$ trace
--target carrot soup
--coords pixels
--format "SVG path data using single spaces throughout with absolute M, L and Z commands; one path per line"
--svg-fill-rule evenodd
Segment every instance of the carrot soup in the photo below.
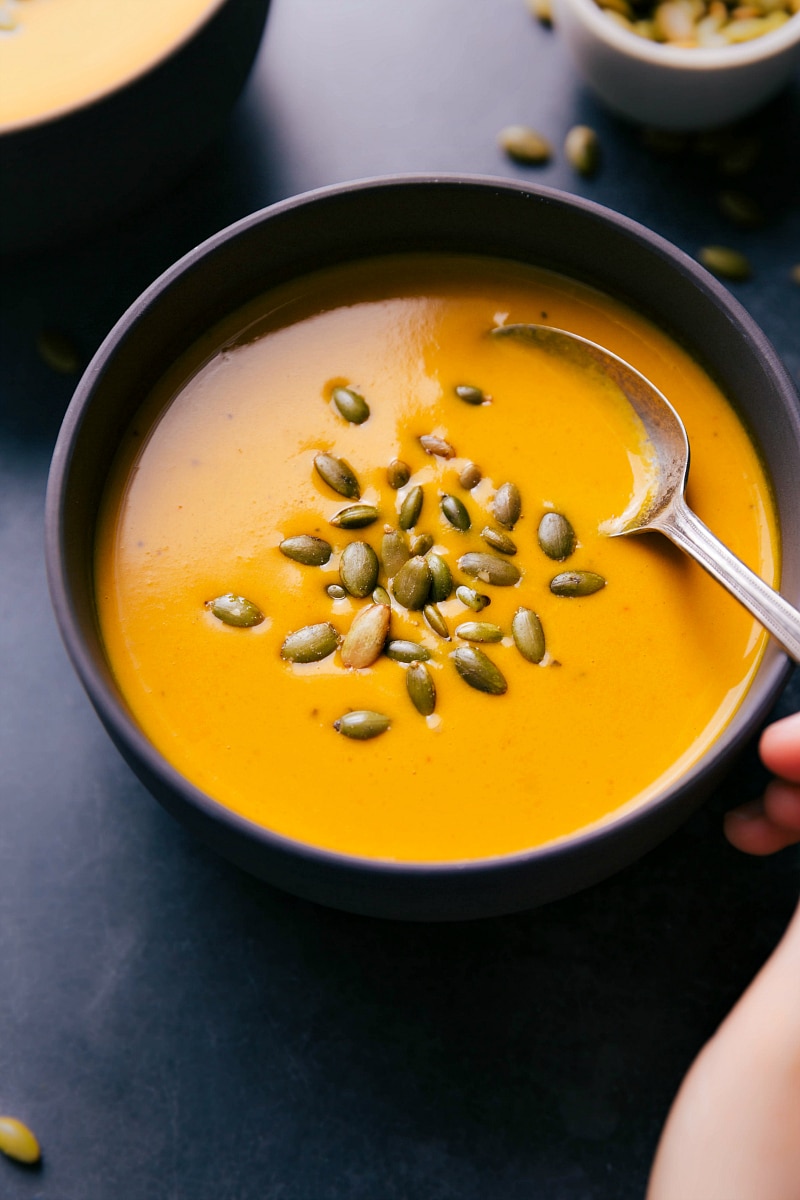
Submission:
M 673 339 L 623 303 L 554 273 L 490 259 L 405 254 L 324 270 L 263 295 L 208 333 L 162 379 L 130 428 L 107 487 L 96 540 L 96 594 L 101 632 L 113 672 L 138 724 L 167 760 L 206 794 L 258 824 L 301 842 L 355 855 L 410 862 L 467 860 L 517 852 L 566 836 L 643 802 L 696 762 L 730 720 L 754 676 L 767 638 L 752 616 L 661 535 L 609 539 L 601 526 L 625 509 L 639 481 L 641 441 L 635 418 L 601 382 L 571 364 L 489 334 L 498 325 L 529 321 L 564 328 L 600 343 L 637 367 L 672 401 L 686 423 L 693 452 L 688 502 L 717 535 L 771 584 L 779 574 L 778 533 L 768 478 L 746 428 L 713 381 Z

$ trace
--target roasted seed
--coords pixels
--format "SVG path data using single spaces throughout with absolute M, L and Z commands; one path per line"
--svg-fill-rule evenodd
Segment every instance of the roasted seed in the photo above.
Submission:
M 477 406 L 482 405 L 488 402 L 488 398 L 481 388 L 470 385 L 462 384 L 456 386 L 454 390 L 459 399 L 472 406 Z
M 484 643 L 495 643 L 501 641 L 503 636 L 502 630 L 498 625 L 487 622 L 470 621 L 462 623 L 455 628 L 455 635 L 465 641 Z
M 250 628 L 258 625 L 263 622 L 264 616 L 258 607 L 251 601 L 244 597 L 229 593 L 206 602 L 206 606 L 217 619 L 230 626 L 242 628 Z
M 468 461 L 461 470 L 458 476 L 459 484 L 466 490 L 472 490 L 482 479 L 482 472 L 480 467 L 473 462 Z
M 355 504 L 341 510 L 328 520 L 330 524 L 340 528 L 349 529 L 363 528 L 377 521 L 379 517 L 378 509 L 372 505 L 364 504 Z
M 356 669 L 366 668 L 376 661 L 383 649 L 387 637 L 391 616 L 390 608 L 381 604 L 373 604 L 357 613 L 342 644 L 341 651 L 342 662 L 346 667 Z
M 476 612 L 480 612 L 491 603 L 490 598 L 465 585 L 460 585 L 456 590 L 456 597 L 467 607 Z
M 410 556 L 407 540 L 402 532 L 395 530 L 389 530 L 382 536 L 380 555 L 381 562 L 388 578 L 394 577 Z
M 527 661 L 539 664 L 543 658 L 545 653 L 545 639 L 542 624 L 537 614 L 530 609 L 522 607 L 517 610 L 513 618 L 511 629 L 514 642 L 519 652 Z
M 562 572 L 550 581 L 550 590 L 554 595 L 566 597 L 581 597 L 590 595 L 605 587 L 607 581 L 600 575 L 591 571 Z
M 551 26 L 553 22 L 553 17 L 551 0 L 527 0 L 527 6 L 531 14 L 542 24 L 547 26 Z
M 332 583 L 326 587 L 326 594 L 332 599 L 337 600 L 346 598 L 348 594 L 347 590 L 339 584 Z
M 339 633 L 328 623 L 319 623 L 300 628 L 287 636 L 281 648 L 281 657 L 293 663 L 308 663 L 322 660 L 334 652 L 339 643 Z
M 283 540 L 279 546 L 280 551 L 287 557 L 301 564 L 311 566 L 319 566 L 328 562 L 332 553 L 332 546 L 323 539 L 309 535 L 298 535 Z
M 416 556 L 407 561 L 400 569 L 394 577 L 392 588 L 395 598 L 402 606 L 410 610 L 421 610 L 427 602 L 431 586 L 431 571 L 424 557 Z
M 518 567 L 511 561 L 487 553 L 471 552 L 461 557 L 458 562 L 458 567 L 464 574 L 495 586 L 512 586 L 518 582 L 521 577 L 521 573 Z
M 372 599 L 375 604 L 391 607 L 391 600 L 388 592 L 383 586 L 379 585 L 372 591 Z
M 455 457 L 456 452 L 453 446 L 449 442 L 442 438 L 435 435 L 422 435 L 419 439 L 421 445 L 427 454 L 447 459 Z
M 333 726 L 336 731 L 353 740 L 369 740 L 387 731 L 390 727 L 391 722 L 389 717 L 377 712 L 369 710 L 355 710 L 347 713 L 334 722 Z
M 500 146 L 510 158 L 518 162 L 526 164 L 542 164 L 548 162 L 552 153 L 551 145 L 545 137 L 532 128 L 522 125 L 511 125 L 503 128 L 498 135 L 498 141 Z
M 481 649 L 473 646 L 464 646 L 454 651 L 451 656 L 458 673 L 465 682 L 477 690 L 492 695 L 501 695 L 507 691 L 507 683 L 502 673 Z
M 584 176 L 589 176 L 595 173 L 599 165 L 600 155 L 599 141 L 596 133 L 591 127 L 584 125 L 576 125 L 571 128 L 565 137 L 564 148 L 565 157 L 575 170 Z
M 412 540 L 411 545 L 411 554 L 424 556 L 431 550 L 434 544 L 434 539 L 432 535 L 425 533 L 419 535 Z
M 563 561 L 575 551 L 576 541 L 574 530 L 570 522 L 563 514 L 551 511 L 544 514 L 539 524 L 537 536 L 540 547 L 549 558 L 555 561 Z
M 488 545 L 499 552 L 506 555 L 512 556 L 517 553 L 517 547 L 515 542 L 506 534 L 487 526 L 481 531 L 481 536 Z
M 41 1150 L 37 1139 L 31 1129 L 18 1119 L 10 1116 L 2 1115 L 0 1119 L 0 1151 L 8 1157 L 16 1161 L 30 1165 L 39 1162 L 41 1155 Z
M 496 491 L 492 505 L 492 510 L 496 519 L 504 528 L 513 529 L 521 514 L 521 497 L 518 487 L 512 483 L 505 483 Z
M 406 639 L 392 639 L 387 645 L 385 651 L 387 657 L 395 661 L 406 663 L 431 660 L 431 652 L 423 646 Z
M 435 603 L 443 602 L 451 595 L 453 588 L 452 574 L 448 564 L 440 555 L 429 553 L 426 560 L 431 573 L 431 600 Z
M 429 716 L 434 712 L 436 701 L 436 691 L 434 681 L 430 671 L 421 661 L 411 664 L 406 672 L 406 686 L 410 699 L 419 713 L 424 716 Z
M 422 487 L 416 484 L 407 492 L 400 506 L 398 523 L 401 529 L 407 531 L 415 526 L 419 518 L 422 509 L 424 496 Z
M 397 490 L 405 485 L 409 481 L 411 474 L 411 469 L 404 461 L 394 458 L 387 468 L 387 482 L 392 489 Z
M 441 497 L 440 505 L 441 510 L 446 519 L 453 527 L 462 532 L 468 531 L 471 526 L 471 520 L 467 508 L 459 498 L 453 495 L 446 494 Z
M 361 494 L 359 482 L 351 466 L 344 460 L 331 455 L 322 453 L 317 455 L 314 460 L 314 467 L 322 479 L 338 494 L 351 499 L 359 499 Z
M 699 261 L 712 272 L 721 277 L 736 281 L 746 280 L 751 275 L 751 269 L 749 261 L 745 255 L 735 249 L 718 245 L 710 245 L 701 248 L 698 254 Z
M 332 392 L 332 399 L 339 412 L 348 422 L 359 425 L 365 422 L 370 415 L 370 408 L 363 396 L 352 388 L 348 387 L 335 387 Z
M 444 640 L 450 640 L 450 632 L 445 618 L 436 604 L 426 604 L 423 609 L 423 616 L 427 624 L 435 634 Z
M 347 544 L 342 552 L 339 563 L 339 574 L 341 583 L 353 597 L 363 598 L 370 594 L 377 584 L 379 568 L 378 556 L 369 544 L 359 541 L 354 541 Z

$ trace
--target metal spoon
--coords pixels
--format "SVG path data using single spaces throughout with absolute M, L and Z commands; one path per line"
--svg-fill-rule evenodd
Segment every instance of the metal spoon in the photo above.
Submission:
M 512 339 L 536 346 L 581 365 L 599 371 L 619 388 L 641 421 L 647 436 L 648 462 L 648 486 L 644 494 L 635 496 L 625 513 L 605 524 L 602 531 L 613 537 L 655 530 L 661 533 L 698 562 L 758 619 L 795 662 L 800 662 L 800 613 L 720 542 L 687 505 L 684 496 L 689 467 L 690 450 L 686 430 L 678 414 L 661 392 L 630 364 L 599 345 L 565 330 L 532 324 L 510 324 L 491 329 L 492 337 Z

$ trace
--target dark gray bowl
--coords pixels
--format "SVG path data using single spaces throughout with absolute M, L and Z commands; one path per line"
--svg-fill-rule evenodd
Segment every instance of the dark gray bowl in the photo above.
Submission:
M 69 408 L 54 453 L 47 498 L 46 553 L 53 604 L 69 654 L 104 726 L 135 772 L 164 806 L 223 854 L 256 875 L 303 897 L 361 913 L 409 919 L 457 919 L 494 915 L 530 907 L 584 887 L 626 865 L 668 835 L 702 801 L 767 714 L 788 674 L 787 658 L 771 644 L 749 694 L 728 728 L 683 779 L 634 812 L 553 846 L 493 859 L 437 865 L 394 864 L 322 851 L 276 835 L 230 812 L 186 782 L 152 747 L 132 719 L 109 671 L 98 631 L 92 581 L 94 524 L 110 461 L 140 401 L 179 352 L 217 320 L 267 288 L 312 269 L 370 255 L 419 250 L 478 253 L 541 265 L 601 287 L 655 318 L 695 354 L 740 407 L 758 442 L 775 484 L 784 546 L 783 593 L 796 604 L 800 596 L 800 418 L 794 387 L 764 335 L 720 284 L 686 255 L 636 223 L 577 197 L 493 179 L 400 177 L 332 188 L 283 202 L 234 225 L 198 247 L 152 285 L 115 327 L 90 365 Z
M 220 132 L 250 72 L 263 33 L 270 0 L 217 0 L 201 25 L 156 63 L 122 85 L 49 118 L 0 127 L 0 254 L 12 255 L 54 246 L 92 230 L 100 223 L 134 210 L 180 176 Z

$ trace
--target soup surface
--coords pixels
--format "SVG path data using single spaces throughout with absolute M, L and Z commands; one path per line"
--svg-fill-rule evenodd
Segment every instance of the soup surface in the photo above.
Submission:
M 641 472 L 641 431 L 616 393 L 572 364 L 486 331 L 502 323 L 542 321 L 598 341 L 634 364 L 670 397 L 687 424 L 692 450 L 690 505 L 737 553 L 772 583 L 777 576 L 777 535 L 768 481 L 747 433 L 718 389 L 696 363 L 666 335 L 617 301 L 554 274 L 490 260 L 405 256 L 324 271 L 263 297 L 214 330 L 170 371 L 144 406 L 115 465 L 97 535 L 96 584 L 100 623 L 111 666 L 138 722 L 166 758 L 208 795 L 271 830 L 321 847 L 403 861 L 453 861 L 520 851 L 587 827 L 637 803 L 695 761 L 723 729 L 746 692 L 766 637 L 742 607 L 660 535 L 612 539 L 599 532 L 603 521 L 625 510 Z M 416 641 L 431 657 L 414 675 L 435 686 L 435 710 L 424 716 L 408 696 L 407 665 L 382 653 L 365 667 L 346 666 L 345 638 L 357 614 L 374 606 L 371 594 L 336 597 L 344 548 L 352 542 L 368 543 L 382 561 L 377 583 L 393 591 L 388 639 Z M 394 544 L 425 535 L 459 587 L 468 586 L 491 601 L 478 613 L 453 592 L 436 606 L 447 627 L 439 633 L 409 601 L 396 564 L 385 570 L 387 529 Z M 575 547 L 563 562 L 547 557 L 537 534 L 544 513 L 564 514 L 575 531 Z M 331 625 L 339 646 L 319 661 L 296 662 L 291 634 L 312 625 Z M 247 599 L 264 619 L 247 629 L 218 620 L 208 602 L 228 594 Z M 314 466 L 320 454 L 346 460 L 358 479 L 360 496 L 339 495 Z M 468 556 L 478 552 L 519 569 L 519 581 L 501 586 L 467 574 Z M 511 634 L 520 608 L 539 617 L 546 651 L 524 657 Z M 302 534 L 330 543 L 329 561 L 313 566 L 288 558 L 279 545 Z M 604 585 L 584 597 L 553 594 L 550 581 L 563 572 L 593 572 Z M 350 710 L 381 714 L 389 728 L 366 741 L 349 737 Z M 348 387 L 367 402 L 367 419 L 346 420 L 333 398 L 336 387 Z M 330 523 L 354 503 L 377 508 L 377 520 L 353 529 Z M 516 523 L 495 506 L 506 482 L 518 487 L 522 508 Z M 462 637 L 465 622 L 495 625 L 501 640 L 475 643 Z M 389 485 L 386 468 L 395 458 L 407 463 L 411 478 L 398 489 Z M 422 511 L 406 533 L 409 492 L 422 488 Z M 498 552 L 483 535 L 511 537 L 517 553 Z M 465 680 L 452 655 L 477 648 Z M 482 470 L 480 482 L 459 479 L 469 460 Z M 419 440 L 430 435 L 450 445 L 427 448 Z
M 84 102 L 127 80 L 156 61 L 174 45 L 217 4 L 217 0 L 2 0 L 0 7 L 0 125 L 35 119 Z

